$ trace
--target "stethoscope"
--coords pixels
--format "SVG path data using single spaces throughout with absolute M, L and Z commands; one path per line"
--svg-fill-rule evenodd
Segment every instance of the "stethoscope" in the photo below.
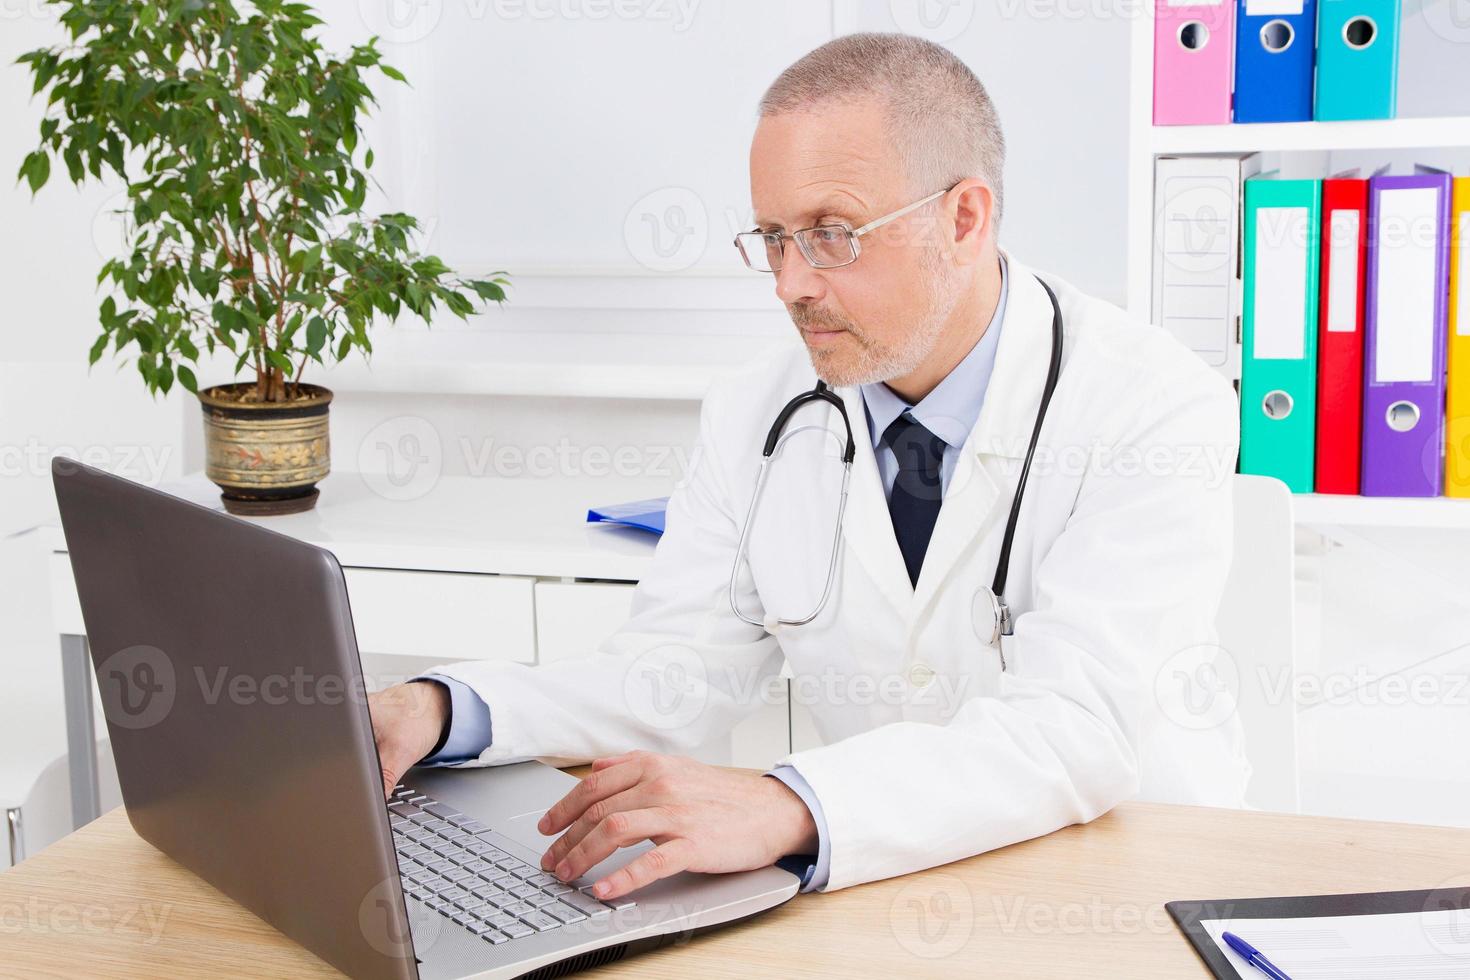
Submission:
M 754 490 L 743 522 L 730 577 L 728 599 L 732 611 L 744 622 L 774 632 L 776 627 L 795 627 L 811 623 L 827 605 L 835 579 L 841 543 L 842 528 L 856 443 L 844 401 L 819 379 L 814 388 L 795 396 L 780 410 L 765 439 Z M 769 616 L 764 620 L 756 620 L 739 609 L 737 594 L 738 575 L 746 557 L 749 535 L 766 482 L 771 460 L 793 433 L 783 433 L 789 421 L 798 410 L 812 402 L 825 402 L 835 408 L 841 417 L 846 435 L 840 498 L 824 588 L 815 608 L 803 618 L 791 619 Z M 1050 286 L 1037 276 L 1053 308 L 1052 339 L 1049 367 L 1031 438 L 1012 501 L 992 586 L 977 592 L 971 610 L 977 633 L 990 645 L 1000 649 L 1000 637 L 1013 635 L 1012 620 L 1004 597 L 1012 545 L 1026 485 L 1047 409 L 1060 374 L 1063 337 L 1063 318 L 1057 298 Z M 988 614 L 992 625 L 987 638 L 981 626 Z M 1006 669 L 1002 651 L 1000 668 Z

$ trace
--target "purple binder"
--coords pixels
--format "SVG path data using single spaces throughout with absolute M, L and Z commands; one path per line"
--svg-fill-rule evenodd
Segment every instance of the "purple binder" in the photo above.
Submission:
M 1443 444 L 1451 175 L 1423 171 L 1412 176 L 1375 176 L 1370 179 L 1369 224 L 1365 305 L 1365 346 L 1361 493 L 1366 496 L 1439 496 L 1443 482 Z M 1418 196 L 1397 193 L 1416 189 L 1437 191 L 1432 204 Z

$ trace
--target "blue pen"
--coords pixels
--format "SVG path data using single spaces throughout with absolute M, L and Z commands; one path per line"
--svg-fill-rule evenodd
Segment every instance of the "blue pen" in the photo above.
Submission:
M 1271 963 L 1260 951 L 1238 936 L 1228 931 L 1223 933 L 1224 940 L 1235 952 L 1246 959 L 1247 963 L 1265 975 L 1273 980 L 1292 980 L 1289 976 Z

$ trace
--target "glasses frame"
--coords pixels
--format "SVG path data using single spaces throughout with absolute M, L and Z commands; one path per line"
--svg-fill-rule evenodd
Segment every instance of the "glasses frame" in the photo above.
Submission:
M 785 244 L 788 240 L 795 242 L 803 257 L 813 269 L 825 270 L 842 268 L 857 261 L 861 254 L 861 237 L 938 199 L 953 190 L 954 184 L 852 230 L 845 224 L 829 224 L 812 226 L 789 233 L 781 232 L 762 232 L 757 229 L 737 234 L 733 242 L 748 267 L 755 271 L 776 275 L 784 266 Z M 851 254 L 847 261 L 834 264 L 819 264 L 807 237 L 811 232 L 839 230 L 845 233 Z M 779 247 L 780 263 L 774 269 L 759 269 L 752 262 L 740 239 L 747 236 L 759 236 L 767 246 L 773 237 Z

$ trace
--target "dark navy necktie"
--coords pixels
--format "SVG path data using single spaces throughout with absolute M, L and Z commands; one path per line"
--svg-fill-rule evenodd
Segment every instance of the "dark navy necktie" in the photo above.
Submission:
M 882 440 L 894 453 L 898 467 L 889 499 L 889 510 L 896 537 L 911 583 L 916 583 L 942 502 L 941 464 L 945 443 L 905 411 L 883 433 Z

